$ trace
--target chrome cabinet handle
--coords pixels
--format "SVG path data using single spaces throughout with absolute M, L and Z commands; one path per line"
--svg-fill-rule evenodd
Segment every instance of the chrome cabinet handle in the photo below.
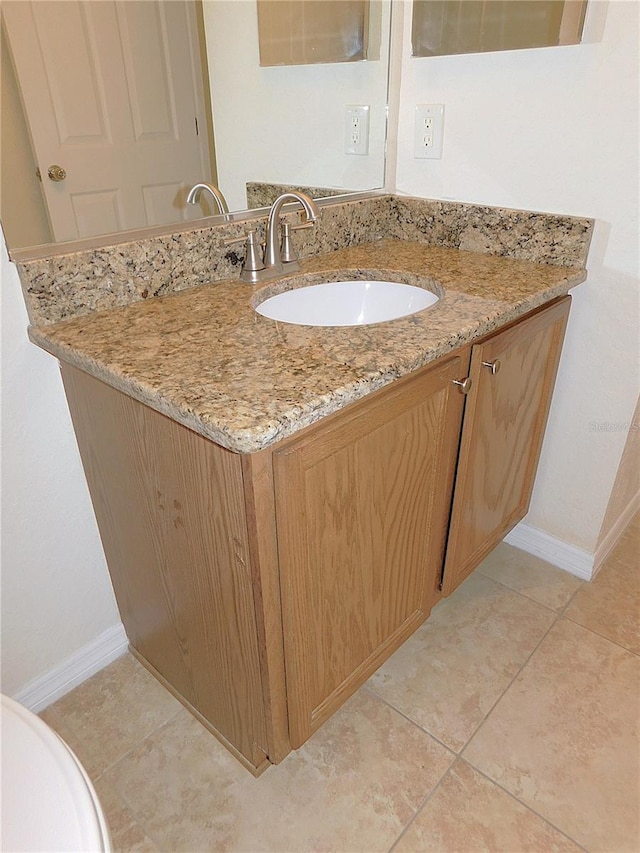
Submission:
M 54 182 L 60 182 L 64 180 L 67 176 L 66 170 L 58 165 L 51 165 L 48 169 L 47 173 L 50 180 Z
M 493 376 L 501 370 L 501 361 L 497 359 L 492 362 L 488 362 L 484 361 L 482 362 L 482 366 L 488 368 Z
M 471 377 L 468 377 L 463 380 L 452 380 L 453 384 L 459 387 L 461 394 L 468 394 L 471 389 L 473 382 Z

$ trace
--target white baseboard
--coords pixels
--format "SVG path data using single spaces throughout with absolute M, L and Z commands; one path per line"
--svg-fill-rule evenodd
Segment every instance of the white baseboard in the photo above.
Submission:
M 614 548 L 630 522 L 634 516 L 640 509 L 640 491 L 638 491 L 631 500 L 623 512 L 597 547 L 594 558 L 594 572 L 595 574 Z
M 594 575 L 595 555 L 557 538 L 524 522 L 519 522 L 503 540 L 511 545 L 536 556 L 584 580 L 590 581 Z
M 106 630 L 94 640 L 48 672 L 30 681 L 11 697 L 15 700 L 35 713 L 38 713 L 126 652 L 128 646 L 128 642 L 123 625 L 119 624 Z

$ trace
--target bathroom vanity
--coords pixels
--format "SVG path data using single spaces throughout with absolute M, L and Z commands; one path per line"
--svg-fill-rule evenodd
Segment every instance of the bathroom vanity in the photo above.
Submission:
M 234 279 L 29 330 L 33 340 L 60 359 L 66 392 L 121 616 L 134 654 L 256 775 L 301 745 L 427 617 L 441 596 L 450 594 L 528 510 L 570 305 L 567 290 L 585 279 L 585 271 L 392 239 L 307 258 L 295 280 L 256 290 Z M 276 289 L 340 277 L 366 278 L 375 275 L 435 289 L 440 301 L 422 313 L 372 327 L 315 329 L 278 323 L 259 316 L 253 306 Z

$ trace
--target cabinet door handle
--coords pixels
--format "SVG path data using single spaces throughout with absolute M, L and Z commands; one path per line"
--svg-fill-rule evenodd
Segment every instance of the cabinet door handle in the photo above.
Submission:
M 497 359 L 492 362 L 483 361 L 481 366 L 488 368 L 491 372 L 492 376 L 496 374 L 500 371 L 501 367 L 501 363 L 499 359 Z
M 471 389 L 473 382 L 471 377 L 468 377 L 463 380 L 452 380 L 453 384 L 459 387 L 461 393 L 468 394 Z

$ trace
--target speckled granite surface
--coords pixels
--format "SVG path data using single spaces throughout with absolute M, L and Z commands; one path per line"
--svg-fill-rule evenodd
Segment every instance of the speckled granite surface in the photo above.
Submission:
M 569 267 L 585 267 L 593 226 L 592 219 L 443 201 L 395 196 L 392 200 L 388 236 L 458 249 Z
M 353 191 L 346 189 L 332 189 L 324 187 L 258 182 L 246 182 L 247 207 L 252 209 L 271 205 L 281 193 L 291 191 L 303 192 L 315 199 L 324 198 L 342 195 Z
M 259 316 L 251 307 L 267 293 L 288 286 L 281 281 L 260 289 L 228 280 L 76 318 L 63 323 L 30 329 L 31 339 L 57 357 L 89 373 L 235 452 L 258 451 L 400 377 L 532 310 L 584 280 L 585 270 L 529 262 L 397 240 L 385 240 L 310 258 L 303 263 L 303 272 L 336 278 L 366 277 L 373 272 L 377 277 L 418 283 L 443 295 L 436 305 L 416 315 L 373 326 L 342 328 L 313 328 L 278 323 Z
M 54 323 L 73 317 L 179 291 L 203 284 L 239 276 L 244 253 L 243 244 L 225 245 L 225 240 L 243 236 L 249 226 L 264 234 L 265 219 L 247 223 L 243 221 L 204 227 L 130 243 L 125 243 L 17 263 L 30 322 L 34 325 Z M 378 197 L 338 204 L 323 209 L 321 218 L 310 237 L 301 232 L 293 238 L 302 255 L 323 252 L 377 239 L 385 233 L 389 212 L 390 196 Z M 293 212 L 284 217 L 291 222 L 299 222 L 299 213 Z
M 241 236 L 249 226 L 264 230 L 264 220 L 212 225 L 127 243 L 21 261 L 18 266 L 31 324 L 42 325 L 183 290 L 206 283 L 238 277 L 243 255 L 242 244 L 227 246 L 224 239 Z M 568 267 L 584 267 L 593 226 L 590 219 L 395 196 L 378 196 L 323 206 L 321 218 L 314 230 L 297 232 L 293 237 L 301 258 L 312 256 L 389 237 Z M 297 222 L 297 212 L 286 217 Z

